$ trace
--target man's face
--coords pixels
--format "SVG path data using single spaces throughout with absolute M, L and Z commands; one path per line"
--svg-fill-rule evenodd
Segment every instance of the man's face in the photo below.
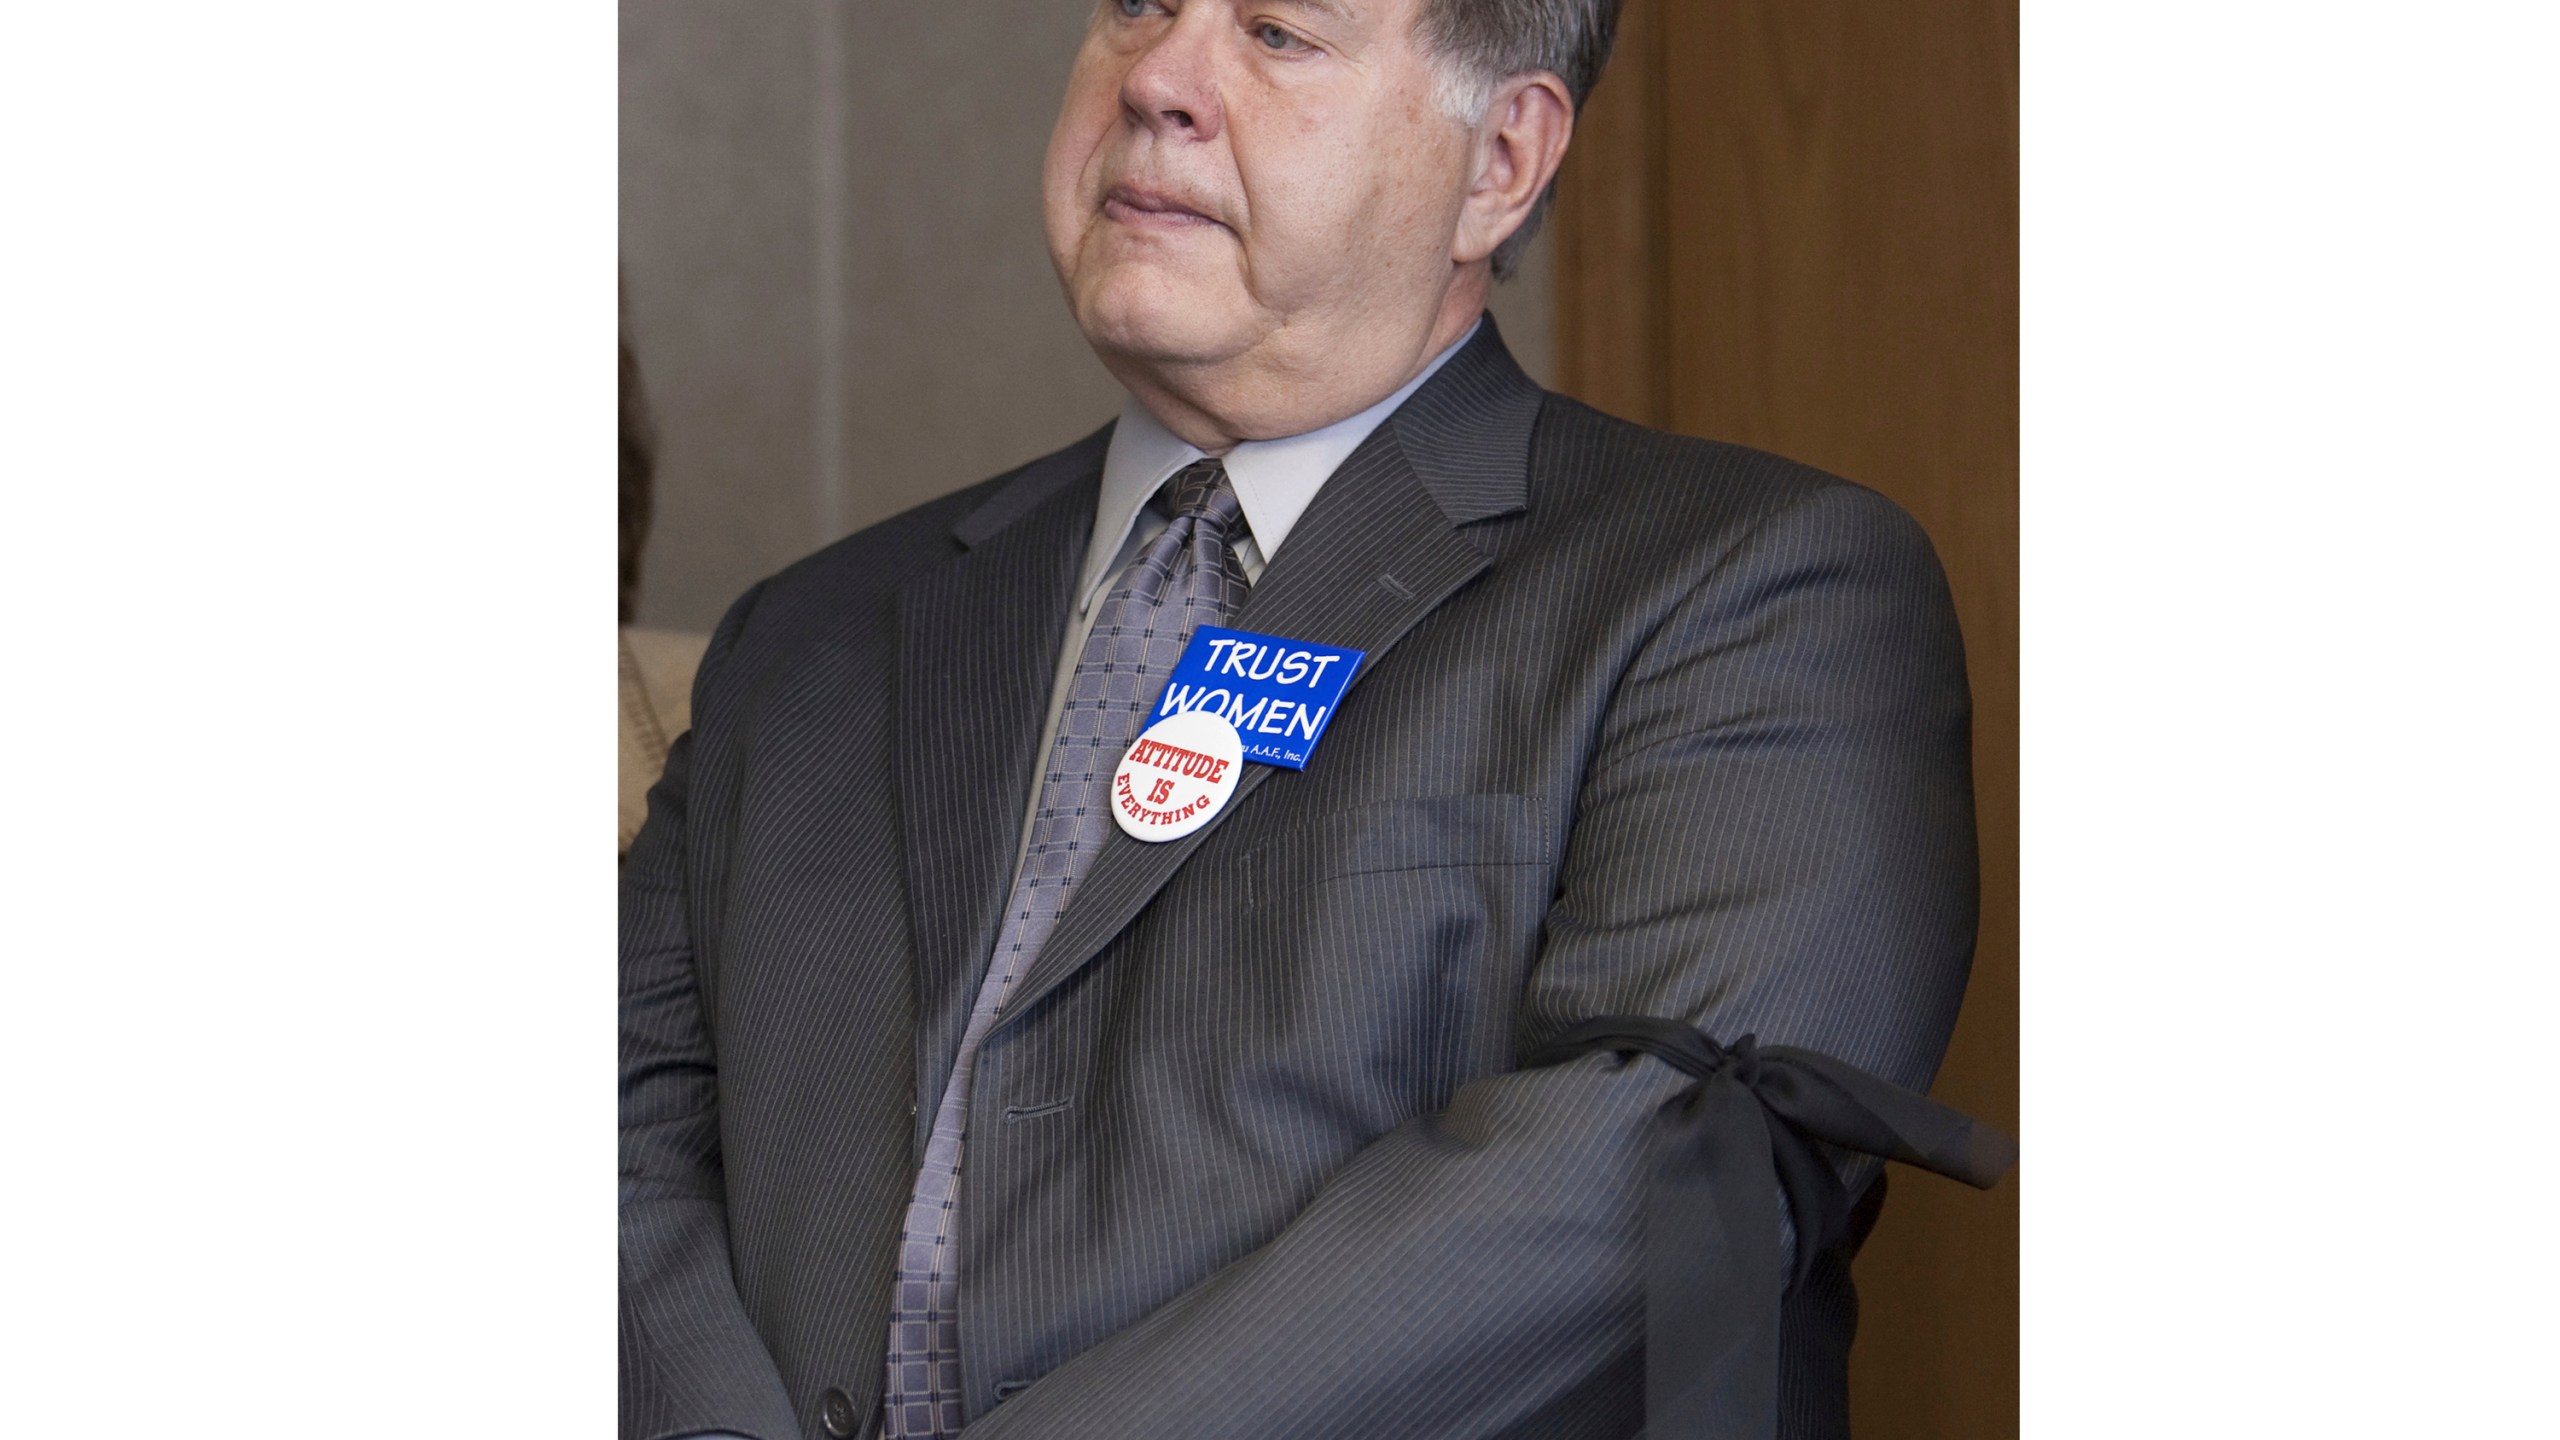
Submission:
M 1105 359 L 1168 367 L 1214 365 L 1257 349 L 1275 368 L 1303 370 L 1342 347 L 1429 329 L 1452 275 L 1451 243 L 1468 183 L 1472 134 L 1433 103 L 1433 71 L 1412 34 L 1421 0 L 1102 0 L 1072 73 L 1044 167 L 1044 216 L 1050 248 L 1080 326 Z

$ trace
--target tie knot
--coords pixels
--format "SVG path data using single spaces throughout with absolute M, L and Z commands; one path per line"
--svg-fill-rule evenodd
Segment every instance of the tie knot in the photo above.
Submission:
M 1165 495 L 1171 518 L 1191 517 L 1223 528 L 1231 524 L 1240 514 L 1240 504 L 1221 460 L 1207 457 L 1175 473 L 1167 483 Z

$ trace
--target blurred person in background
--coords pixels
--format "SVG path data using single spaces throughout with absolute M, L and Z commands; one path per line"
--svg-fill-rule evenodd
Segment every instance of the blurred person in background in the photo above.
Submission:
M 645 818 L 647 789 L 659 778 L 672 739 L 689 726 L 691 684 L 708 636 L 634 628 L 642 554 L 650 527 L 655 441 L 637 362 L 627 332 L 619 342 L 619 725 L 619 853 L 627 853 Z

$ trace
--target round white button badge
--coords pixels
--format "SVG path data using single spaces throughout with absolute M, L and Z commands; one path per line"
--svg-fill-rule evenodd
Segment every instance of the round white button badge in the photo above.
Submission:
M 1111 785 L 1112 815 L 1123 832 L 1142 841 L 1168 841 L 1193 833 L 1214 818 L 1234 792 L 1243 763 L 1241 738 L 1233 725 L 1217 712 L 1194 710 L 1169 716 L 1148 727 L 1124 754 Z

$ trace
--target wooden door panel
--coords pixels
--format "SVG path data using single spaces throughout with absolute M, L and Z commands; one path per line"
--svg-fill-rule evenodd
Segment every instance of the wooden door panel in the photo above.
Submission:
M 1983 880 L 1982 935 L 1964 1012 L 1935 1094 L 2014 1134 L 2017 1122 L 2017 10 L 2008 0 L 1716 0 L 1632 0 L 1611 72 L 1588 108 L 1562 178 L 1557 216 L 1559 371 L 1564 388 L 1614 414 L 1784 453 L 1883 490 L 1921 520 L 1945 562 L 1967 640 L 1972 685 Z M 1853 1365 L 1853 1411 L 1861 1440 L 2017 1434 L 2017 1179 L 1986 1196 L 1922 1174 L 1900 1172 L 1884 1221 L 1858 1266 L 1865 1316 Z

